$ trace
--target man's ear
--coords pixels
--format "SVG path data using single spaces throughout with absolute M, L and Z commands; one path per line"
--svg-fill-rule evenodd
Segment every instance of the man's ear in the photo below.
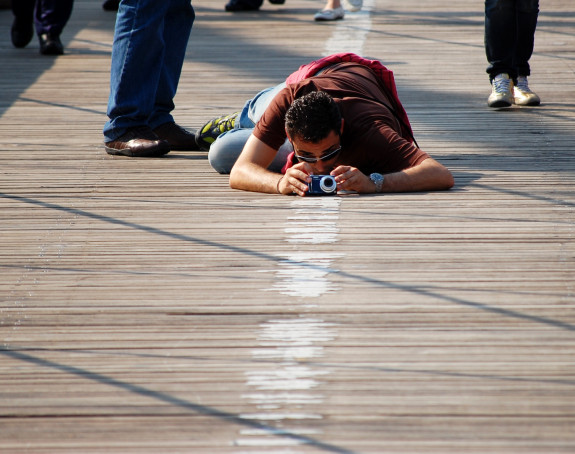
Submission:
M 286 137 L 288 140 L 292 145 L 293 148 L 293 140 L 288 131 L 287 128 L 283 128 L 285 129 Z
M 342 118 L 341 117 L 340 133 L 341 136 L 343 134 L 344 126 L 344 119 Z

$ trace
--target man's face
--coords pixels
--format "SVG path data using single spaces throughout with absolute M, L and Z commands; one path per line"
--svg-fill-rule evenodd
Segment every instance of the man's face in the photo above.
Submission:
M 301 162 L 306 162 L 312 169 L 314 174 L 319 175 L 328 174 L 333 168 L 341 147 L 340 140 L 340 135 L 332 130 L 329 135 L 325 138 L 316 143 L 304 141 L 296 137 L 292 139 L 292 142 L 296 157 Z

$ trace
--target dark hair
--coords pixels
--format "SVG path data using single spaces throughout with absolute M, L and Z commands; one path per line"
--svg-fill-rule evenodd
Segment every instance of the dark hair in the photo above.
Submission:
M 285 119 L 285 124 L 288 135 L 292 138 L 296 137 L 307 142 L 317 143 L 327 137 L 331 131 L 335 131 L 339 135 L 341 126 L 341 114 L 337 105 L 333 99 L 328 93 L 321 91 L 315 91 L 294 100 L 287 112 Z

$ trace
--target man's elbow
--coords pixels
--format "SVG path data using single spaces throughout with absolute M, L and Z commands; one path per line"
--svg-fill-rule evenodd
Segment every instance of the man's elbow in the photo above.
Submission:
M 444 173 L 442 180 L 443 186 L 442 190 L 443 189 L 447 190 L 452 188 L 453 187 L 455 183 L 454 178 L 452 174 L 449 170 L 445 168 L 443 173 Z
M 229 187 L 232 189 L 238 189 L 238 182 L 239 178 L 238 175 L 238 171 L 235 166 L 231 169 L 229 179 Z

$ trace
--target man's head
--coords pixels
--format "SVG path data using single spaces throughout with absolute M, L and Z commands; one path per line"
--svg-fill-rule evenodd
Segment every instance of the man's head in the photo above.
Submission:
M 298 160 L 308 162 L 313 169 L 315 173 L 328 173 L 333 167 L 335 160 L 341 149 L 340 137 L 343 127 L 343 121 L 338 107 L 331 96 L 324 92 L 319 91 L 310 93 L 295 100 L 287 111 L 285 125 L 287 135 L 293 146 Z
M 340 111 L 337 105 L 331 96 L 325 92 L 321 91 L 315 91 L 296 99 L 292 104 L 286 113 L 285 122 L 286 131 L 290 139 L 298 139 L 308 142 L 316 143 L 328 136 L 332 130 L 338 135 L 341 130 L 341 124 L 342 120 Z

